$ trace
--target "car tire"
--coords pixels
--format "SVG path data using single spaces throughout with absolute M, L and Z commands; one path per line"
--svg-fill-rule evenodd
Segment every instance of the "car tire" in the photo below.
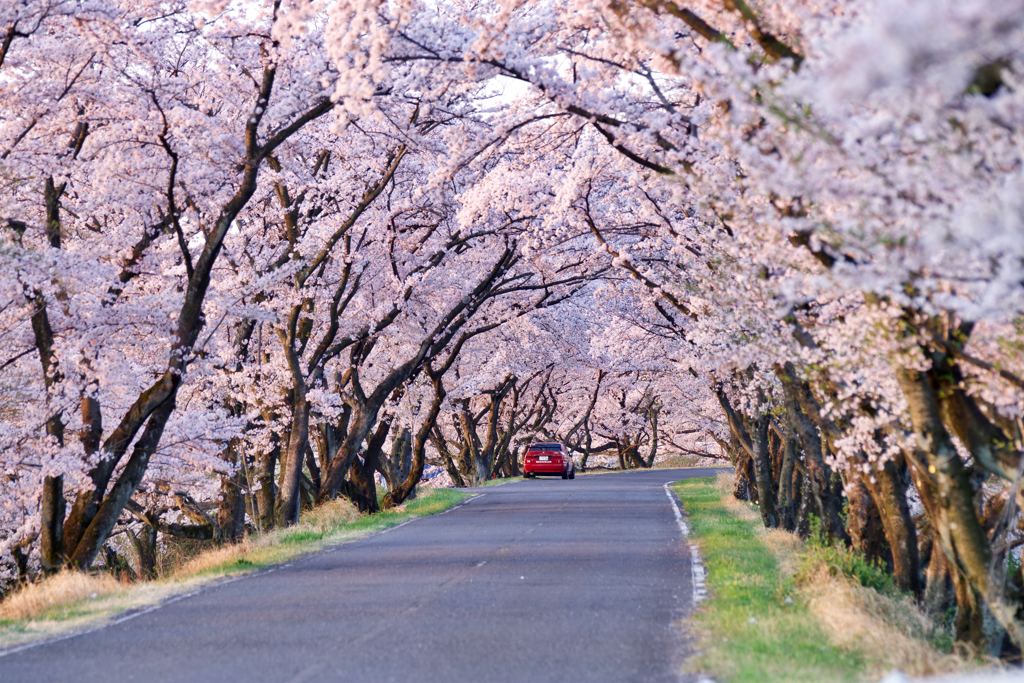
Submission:
M 570 479 L 574 479 L 575 477 L 575 468 L 572 468 L 569 474 L 568 478 Z
M 566 470 L 562 472 L 561 477 L 564 481 L 565 480 L 569 479 L 569 472 L 568 467 Z

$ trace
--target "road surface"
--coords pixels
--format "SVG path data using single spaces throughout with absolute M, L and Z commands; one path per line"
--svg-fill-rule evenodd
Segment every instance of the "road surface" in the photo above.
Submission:
M 53 682 L 129 681 L 202 683 L 228 681 L 297 683 L 303 681 L 414 682 L 642 682 L 679 681 L 688 646 L 678 623 L 692 610 L 690 553 L 681 536 L 664 483 L 713 473 L 709 470 L 654 470 L 583 476 L 568 481 L 547 478 L 475 490 L 480 495 L 460 507 L 271 570 L 211 586 L 198 593 L 96 631 L 0 655 L 0 681 Z

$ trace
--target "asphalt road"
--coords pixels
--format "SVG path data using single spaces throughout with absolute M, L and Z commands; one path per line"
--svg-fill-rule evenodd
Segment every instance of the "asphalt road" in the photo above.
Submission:
M 99 630 L 0 656 L 0 681 L 65 682 L 115 681 L 250 682 L 348 681 L 457 682 L 512 681 L 519 682 L 678 681 L 687 646 L 678 622 L 693 609 L 690 558 L 663 485 L 670 481 L 711 473 L 697 470 L 657 470 L 576 477 L 569 481 L 548 478 L 477 490 L 480 495 L 459 507 L 274 569 L 209 587 L 196 594 Z

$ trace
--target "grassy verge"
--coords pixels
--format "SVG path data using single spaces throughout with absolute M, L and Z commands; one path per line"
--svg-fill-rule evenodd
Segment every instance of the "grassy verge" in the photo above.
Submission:
M 914 676 L 972 668 L 978 663 L 950 651 L 948 637 L 918 611 L 912 599 L 884 587 L 882 591 L 867 586 L 846 572 L 854 565 L 838 549 L 806 545 L 788 532 L 764 530 L 756 509 L 731 497 L 731 474 L 714 478 L 689 479 L 675 485 L 707 569 L 707 583 L 711 598 L 700 606 L 694 619 L 701 636 L 700 653 L 692 662 L 692 667 L 710 673 L 717 681 L 851 681 L 874 680 L 896 668 Z
M 215 580 L 248 573 L 279 564 L 328 547 L 356 540 L 414 518 L 430 515 L 449 509 L 467 498 L 468 494 L 453 489 L 427 489 L 398 509 L 371 515 L 360 515 L 348 501 L 338 500 L 304 514 L 299 525 L 248 538 L 242 543 L 209 550 L 186 560 L 158 580 L 138 583 L 123 583 L 106 574 L 89 575 L 78 572 L 65 572 L 24 588 L 0 603 L 0 648 L 7 648 L 37 639 L 51 637 L 101 624 L 126 611 L 156 604 L 172 596 L 191 591 Z
M 484 481 L 482 484 L 483 487 L 498 486 L 519 481 L 523 481 L 524 479 L 521 475 L 516 477 L 512 477 L 493 479 Z

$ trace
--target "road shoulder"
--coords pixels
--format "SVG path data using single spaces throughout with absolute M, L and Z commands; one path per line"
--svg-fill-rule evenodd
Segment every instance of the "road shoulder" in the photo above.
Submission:
M 247 539 L 240 543 L 204 552 L 166 577 L 157 580 L 131 583 L 122 582 L 100 573 L 63 572 L 11 595 L 0 606 L 0 657 L 43 643 L 75 636 L 117 623 L 196 593 L 206 588 L 284 565 L 304 556 L 358 541 L 421 517 L 441 513 L 465 503 L 473 494 L 451 489 L 425 489 L 420 496 L 395 510 L 371 515 L 358 515 L 346 501 L 339 500 L 306 514 L 300 524 Z
M 976 670 L 985 663 L 954 653 L 942 626 L 930 622 L 917 610 L 912 598 L 882 584 L 874 585 L 871 569 L 846 562 L 847 550 L 803 541 L 788 532 L 763 528 L 756 506 L 733 499 L 730 473 L 714 477 L 683 480 L 672 486 L 684 506 L 692 540 L 700 548 L 707 570 L 708 600 L 702 603 L 691 621 L 699 634 L 699 655 L 689 662 L 690 668 L 722 681 L 769 680 L 804 681 L 837 681 L 876 680 L 894 670 L 917 676 Z

